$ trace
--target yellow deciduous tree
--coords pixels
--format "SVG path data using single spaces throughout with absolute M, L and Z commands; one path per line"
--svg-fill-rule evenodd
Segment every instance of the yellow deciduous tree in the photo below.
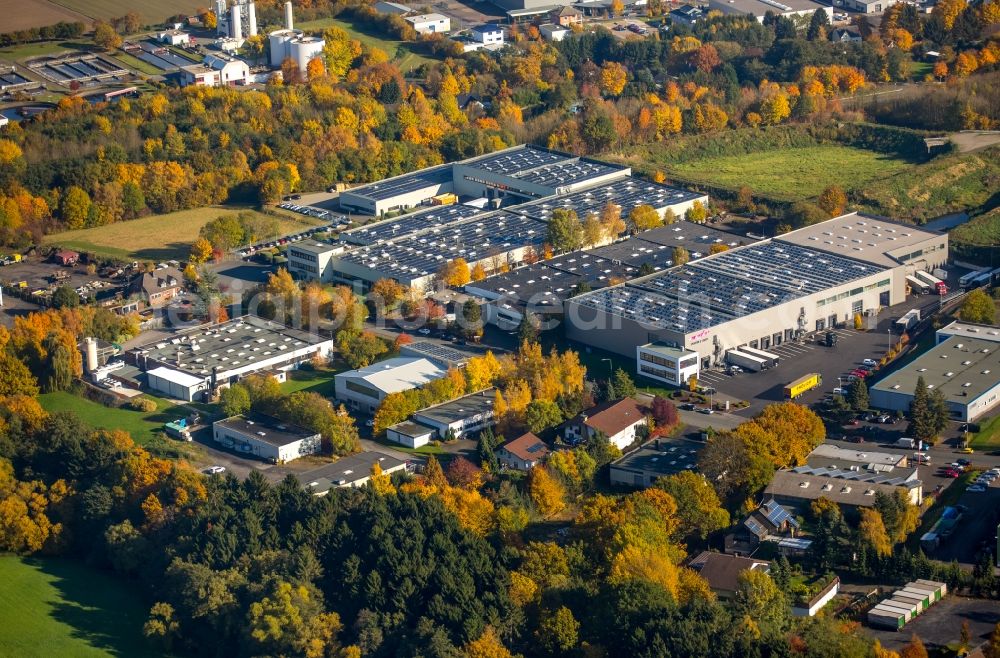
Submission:
M 861 539 L 880 556 L 887 556 L 892 554 L 892 544 L 885 527 L 881 514 L 876 510 L 869 508 L 859 508 L 860 519 L 858 529 Z
M 487 626 L 480 637 L 464 646 L 464 655 L 468 658 L 513 658 L 513 654 L 505 647 L 491 626 Z
M 601 70 L 600 79 L 600 86 L 601 90 L 605 95 L 612 96 L 619 96 L 622 92 L 628 80 L 628 73 L 624 66 L 616 62 L 610 61 L 605 63 Z
M 529 473 L 528 482 L 530 498 L 542 516 L 549 517 L 559 513 L 565 508 L 565 492 L 561 484 L 542 466 L 535 466 Z
M 190 260 L 192 263 L 199 264 L 206 262 L 213 256 L 213 249 L 211 244 L 205 237 L 199 237 L 192 246 L 190 254 Z

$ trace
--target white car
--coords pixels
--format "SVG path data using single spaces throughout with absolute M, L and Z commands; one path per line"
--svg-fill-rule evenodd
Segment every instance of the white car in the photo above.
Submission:
M 869 358 L 866 358 L 862 360 L 862 364 L 866 366 L 873 366 L 877 365 L 877 361 L 873 359 Z
M 840 387 L 836 387 L 832 390 L 832 394 L 839 395 L 846 395 L 847 391 L 845 388 Z
M 985 492 L 987 487 L 982 484 L 973 484 L 966 489 L 967 492 L 978 493 Z
M 224 473 L 226 470 L 225 466 L 214 465 L 205 469 L 204 472 L 207 474 L 212 475 Z
M 418 330 L 418 333 L 422 335 L 429 335 L 431 334 L 431 330 L 427 328 L 422 328 Z

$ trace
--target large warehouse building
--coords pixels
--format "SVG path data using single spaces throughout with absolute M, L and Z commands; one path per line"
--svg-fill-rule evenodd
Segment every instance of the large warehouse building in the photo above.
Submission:
M 719 253 L 689 264 L 566 300 L 565 306 L 566 332 L 570 339 L 635 358 L 636 348 L 654 341 L 699 353 L 702 368 L 722 364 L 727 350 L 746 345 L 762 349 L 851 320 L 857 314 L 870 313 L 906 300 L 906 274 L 938 267 L 948 259 L 947 235 L 856 213 L 852 213 L 771 239 Z
M 365 287 L 382 278 L 392 278 L 407 286 L 427 290 L 444 264 L 462 257 L 471 268 L 480 263 L 490 273 L 524 263 L 530 253 L 540 253 L 547 238 L 549 220 L 555 208 L 573 209 L 581 219 L 591 212 L 598 213 L 610 202 L 619 205 L 624 217 L 636 206 L 647 204 L 663 214 L 668 208 L 680 217 L 697 201 L 707 205 L 708 196 L 630 177 L 631 169 L 533 146 L 519 146 L 468 160 L 423 170 L 342 192 L 339 203 L 346 210 L 376 215 L 428 206 L 411 213 L 347 231 L 340 237 L 347 250 L 341 253 L 323 251 L 333 280 Z M 308 253 L 294 263 L 300 275 L 322 279 L 319 263 Z M 660 253 L 660 267 L 667 266 L 668 246 L 648 241 L 641 249 Z
M 249 374 L 277 370 L 290 370 L 318 354 L 326 356 L 333 350 L 333 340 L 253 316 L 245 316 L 227 322 L 179 332 L 172 337 L 133 349 L 126 353 L 126 360 L 145 372 L 148 386 L 155 391 L 170 398 L 188 401 L 196 400 L 198 395 L 232 383 Z

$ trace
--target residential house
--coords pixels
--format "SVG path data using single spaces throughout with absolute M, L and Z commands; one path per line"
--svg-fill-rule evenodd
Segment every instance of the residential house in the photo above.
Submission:
M 796 535 L 801 529 L 799 523 L 790 511 L 773 500 L 765 501 L 757 510 L 750 513 L 733 531 L 725 537 L 725 553 L 744 556 L 753 553 L 760 544 L 765 542 L 777 544 L 779 553 L 786 555 L 800 555 L 805 553 L 811 545 L 811 540 L 803 539 Z
M 708 583 L 713 592 L 721 599 L 730 599 L 734 597 L 738 589 L 739 575 L 745 571 L 760 570 L 769 574 L 770 568 L 770 563 L 766 561 L 714 552 L 704 551 L 690 561 L 687 566 L 699 573 Z
M 550 14 L 552 22 L 563 27 L 570 28 L 575 25 L 581 25 L 583 22 L 583 14 L 577 9 L 571 6 L 564 6 L 552 11 Z
M 647 425 L 647 419 L 633 399 L 625 398 L 620 400 L 603 403 L 583 412 L 563 425 L 564 435 L 568 442 L 575 443 L 585 441 L 602 432 L 612 444 L 623 450 L 636 441 L 638 429 Z
M 676 9 L 671 10 L 668 15 L 673 24 L 692 26 L 704 18 L 705 12 L 697 6 L 691 5 L 684 5 Z
M 129 294 L 139 294 L 148 306 L 155 308 L 162 307 L 183 291 L 183 273 L 175 267 L 167 266 L 140 275 L 133 280 L 129 288 Z
M 550 451 L 544 442 L 533 433 L 529 432 L 517 438 L 507 442 L 498 448 L 496 454 L 501 464 L 516 470 L 527 471 L 544 461 Z
M 468 35 L 457 40 L 463 44 L 464 51 L 468 52 L 482 49 L 491 50 L 496 50 L 503 47 L 504 43 L 504 36 L 503 29 L 496 25 L 490 24 L 476 26 L 470 29 Z
M 836 43 L 843 43 L 860 42 L 863 40 L 860 32 L 852 28 L 835 28 L 830 33 L 830 40 Z

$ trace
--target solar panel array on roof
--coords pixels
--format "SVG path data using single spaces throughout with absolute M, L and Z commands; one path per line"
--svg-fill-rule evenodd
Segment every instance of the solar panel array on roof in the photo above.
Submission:
M 607 184 L 594 187 L 555 198 L 546 198 L 516 207 L 510 210 L 547 222 L 555 208 L 565 208 L 574 210 L 581 219 L 590 212 L 598 213 L 609 201 L 621 207 L 622 216 L 627 216 L 634 207 L 641 205 L 649 205 L 656 208 L 682 203 L 701 198 L 702 194 L 628 177 Z
M 549 164 L 574 159 L 569 156 L 535 147 L 525 146 L 519 148 L 501 151 L 467 163 L 470 167 L 484 171 L 509 176 L 515 176 L 520 173 Z
M 343 232 L 340 236 L 341 240 L 355 244 L 364 245 L 406 237 L 430 228 L 452 224 L 485 213 L 482 209 L 464 205 L 451 205 L 430 208 L 388 220 L 373 223 Z
M 441 344 L 428 341 L 416 341 L 405 346 L 407 353 L 412 353 L 421 355 L 434 360 L 451 364 L 456 364 L 465 363 L 473 355 Z
M 663 245 L 647 242 L 633 237 L 624 241 L 603 246 L 591 250 L 595 255 L 636 268 L 646 265 L 651 266 L 655 272 L 673 266 L 673 248 Z
M 765 529 L 757 520 L 750 516 L 745 519 L 744 524 L 753 534 L 759 537 L 763 537 L 767 534 Z
M 909 483 L 908 475 L 891 475 L 883 473 L 874 473 L 867 471 L 850 471 L 833 468 L 801 466 L 790 469 L 794 473 L 827 477 L 831 478 L 876 484 L 882 484 L 898 486 Z
M 519 174 L 515 177 L 521 180 L 549 187 L 557 187 L 573 184 L 623 171 L 622 167 L 587 159 L 574 159 L 574 160 L 554 162 Z
M 531 245 L 539 248 L 546 240 L 547 226 L 529 218 L 499 212 L 477 218 L 437 227 L 397 240 L 361 247 L 340 256 L 342 260 L 398 277 L 415 278 L 436 273 L 444 263 L 460 257 L 470 263 Z
M 798 523 L 784 507 L 776 504 L 772 504 L 767 511 L 766 517 L 769 522 L 776 527 L 781 527 L 782 524 L 787 521 L 795 527 L 798 527 Z
M 764 242 L 714 255 L 682 267 L 669 270 L 621 288 L 590 293 L 579 298 L 576 303 L 656 327 L 688 332 L 707 328 L 729 320 L 765 310 L 781 303 L 881 272 L 885 268 L 785 243 Z
M 366 197 L 375 201 L 388 199 L 398 195 L 416 191 L 453 181 L 452 165 L 443 165 L 438 167 L 422 170 L 349 190 L 351 194 Z

